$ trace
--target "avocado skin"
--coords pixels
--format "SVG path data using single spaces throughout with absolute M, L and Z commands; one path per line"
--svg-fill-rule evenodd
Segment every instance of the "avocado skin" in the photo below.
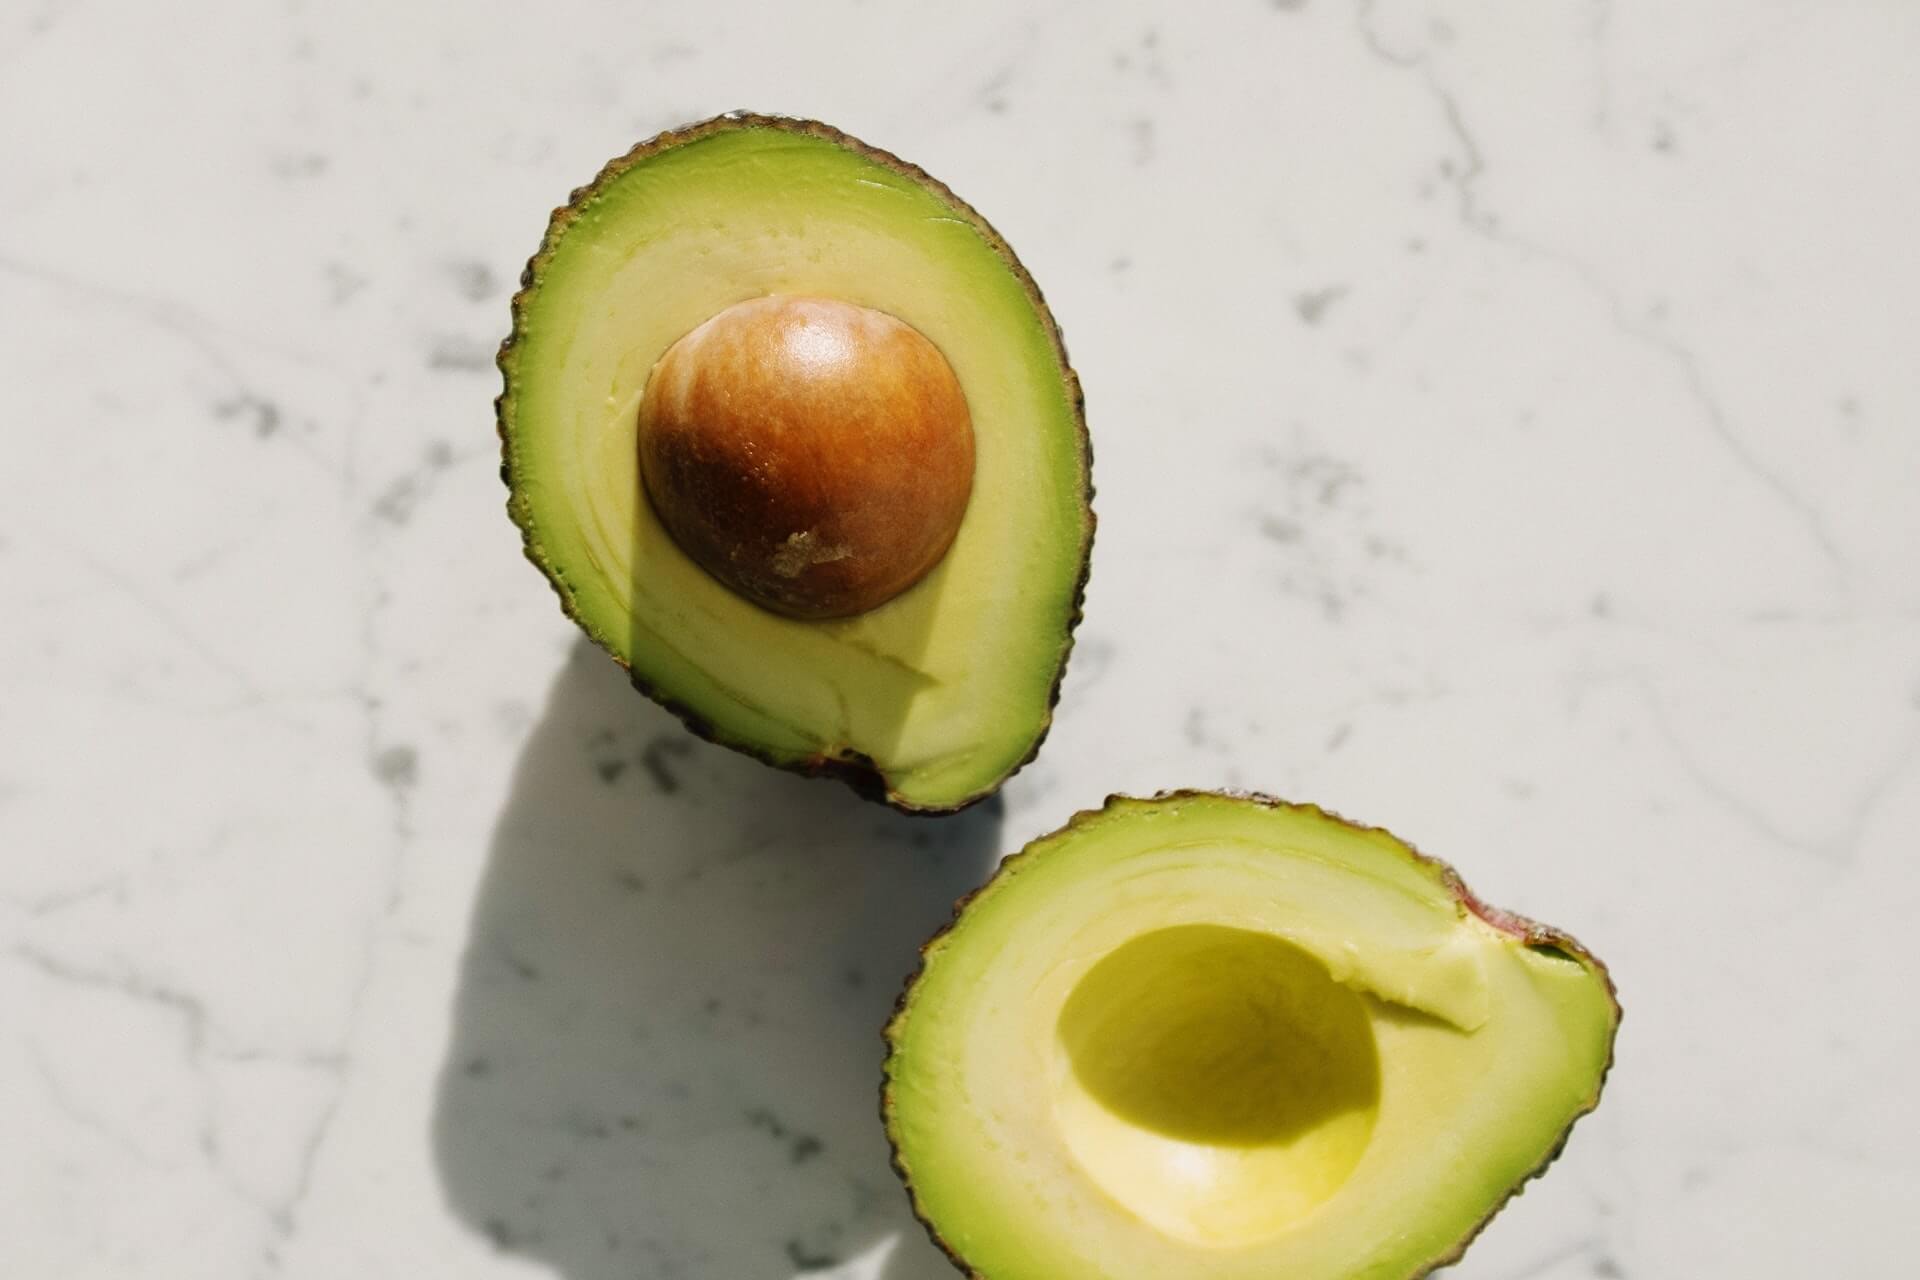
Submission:
M 910 815 L 941 816 L 959 812 L 987 798 L 1035 758 L 1049 733 L 1083 609 L 1097 520 L 1093 509 L 1092 448 L 1086 424 L 1084 391 L 1068 357 L 1061 330 L 1036 283 L 1004 238 L 971 206 L 921 168 L 817 120 L 737 110 L 659 133 L 606 164 L 592 181 L 571 191 L 568 202 L 553 211 L 540 246 L 521 272 L 519 288 L 511 299 L 512 327 L 495 356 L 504 387 L 493 403 L 502 450 L 501 478 L 508 490 L 507 513 L 521 531 L 524 556 L 548 579 L 566 616 L 627 671 L 634 688 L 677 717 L 694 735 L 789 772 L 842 781 L 858 795 Z M 891 169 L 934 191 L 971 225 L 1008 265 L 1045 323 L 1066 385 L 1077 437 L 1082 485 L 1083 538 L 1080 564 L 1043 721 L 1028 753 L 991 786 L 948 806 L 915 805 L 899 796 L 873 758 L 859 752 L 783 761 L 751 741 L 728 736 L 663 689 L 641 677 L 575 610 L 536 540 L 531 514 L 519 499 L 508 445 L 513 426 L 508 390 L 526 320 L 527 299 L 565 231 L 588 202 L 631 167 L 660 152 L 717 133 L 738 129 L 772 129 L 824 139 Z
M 1246 790 L 1182 788 L 1162 791 L 1144 799 L 1148 803 L 1222 797 L 1266 808 L 1308 810 L 1360 834 L 1384 834 L 1432 876 L 1466 909 L 1497 929 L 1523 940 L 1528 947 L 1561 951 L 1598 975 L 1604 982 L 1615 1025 L 1608 1056 L 1591 1096 L 1568 1122 L 1549 1152 L 1443 1254 L 1425 1263 L 1405 1280 L 1419 1280 L 1460 1261 L 1475 1238 L 1528 1183 L 1544 1174 L 1563 1152 L 1575 1123 L 1597 1107 L 1616 1058 L 1618 1026 L 1624 1013 L 1609 968 L 1570 934 L 1486 904 L 1470 890 L 1451 863 L 1421 852 L 1385 828 L 1359 823 L 1316 805 L 1288 801 L 1270 794 Z M 896 1032 L 931 949 L 956 927 L 965 908 L 1016 862 L 1032 855 L 1034 845 L 1082 826 L 1123 805 L 1143 802 L 1139 797 L 1111 793 L 1099 808 L 1078 811 L 1060 828 L 1036 838 L 1019 851 L 1006 857 L 985 883 L 956 901 L 952 918 L 920 947 L 920 965 L 907 977 L 881 1036 L 890 1058 L 897 1048 Z M 892 1167 L 908 1194 L 911 1210 L 931 1241 L 967 1280 L 992 1280 L 971 1267 L 943 1237 L 925 1210 L 898 1142 L 890 1080 L 883 1072 L 878 1107 L 889 1145 Z

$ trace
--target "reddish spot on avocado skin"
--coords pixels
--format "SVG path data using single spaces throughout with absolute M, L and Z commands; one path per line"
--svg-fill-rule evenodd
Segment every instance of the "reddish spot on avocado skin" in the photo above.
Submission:
M 1540 931 L 1540 927 L 1525 918 L 1486 904 L 1469 893 L 1462 896 L 1462 903 L 1479 918 L 1499 931 L 1519 939 L 1531 941 Z
M 715 578 L 765 609 L 801 619 L 841 617 L 871 610 L 919 581 L 950 548 L 972 491 L 975 443 L 966 399 L 946 358 L 918 330 L 885 313 L 822 297 L 770 296 L 730 306 L 674 344 L 652 370 L 639 411 L 640 468 L 651 504 L 676 543 Z

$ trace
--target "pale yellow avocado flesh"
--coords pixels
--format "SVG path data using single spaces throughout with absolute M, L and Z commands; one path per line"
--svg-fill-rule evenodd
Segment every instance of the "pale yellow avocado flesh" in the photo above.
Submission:
M 1118 799 L 1014 857 L 934 943 L 890 1030 L 887 1104 L 890 1134 L 919 1211 L 949 1249 L 986 1280 L 1407 1280 L 1452 1257 L 1514 1189 L 1553 1157 L 1573 1120 L 1596 1104 L 1619 1014 L 1604 970 L 1570 939 L 1496 912 L 1477 913 L 1456 877 L 1383 832 L 1351 826 L 1318 810 L 1241 797 L 1185 793 L 1152 801 Z
M 508 386 L 500 407 L 513 514 L 572 617 L 648 689 L 713 738 L 793 768 L 870 762 L 891 800 L 907 808 L 948 809 L 978 798 L 1032 754 L 1045 730 L 1076 614 L 1091 532 L 1090 489 L 1077 386 L 1037 291 L 989 226 L 925 175 L 820 125 L 746 117 L 723 118 L 656 141 L 610 168 L 556 217 L 516 305 L 515 333 L 500 359 Z M 729 305 L 773 293 L 831 297 L 895 315 L 928 337 L 952 365 L 968 403 L 977 447 L 973 497 L 951 551 L 923 581 L 878 609 L 843 621 L 797 621 L 763 611 L 709 577 L 668 538 L 638 484 L 637 407 L 653 365 L 673 342 Z

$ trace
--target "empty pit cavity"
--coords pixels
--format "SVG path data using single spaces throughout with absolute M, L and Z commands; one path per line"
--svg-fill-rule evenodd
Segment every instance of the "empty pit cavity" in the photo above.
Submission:
M 1371 1136 L 1379 1100 L 1379 1059 L 1363 997 L 1336 982 L 1316 957 L 1281 939 L 1251 930 L 1190 924 L 1141 935 L 1106 955 L 1077 984 L 1059 1016 L 1053 1114 L 1064 1141 L 1085 1172 L 1125 1209 L 1169 1235 L 1206 1247 L 1242 1247 L 1283 1233 L 1333 1195 L 1351 1174 Z

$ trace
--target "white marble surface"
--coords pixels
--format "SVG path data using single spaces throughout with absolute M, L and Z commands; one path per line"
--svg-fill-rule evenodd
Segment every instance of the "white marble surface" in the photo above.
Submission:
M 975 5 L 488 5 L 24 0 L 0 12 L 0 1029 L 0 1274 L 10 1278 L 933 1279 L 949 1273 L 907 1223 L 873 1116 L 879 1023 L 918 938 L 993 858 L 1113 791 L 1233 783 L 1323 802 L 1452 858 L 1489 899 L 1573 929 L 1614 965 L 1628 1011 L 1608 1102 L 1455 1273 L 1487 1280 L 1907 1274 L 1920 1244 L 1914 919 L 1920 912 L 1920 78 L 1920 5 L 1773 0 Z M 951 823 L 914 823 L 691 741 L 575 641 L 504 519 L 490 407 L 508 286 L 563 192 L 658 126 L 736 106 L 820 116 L 927 165 L 997 221 L 1053 299 L 1089 392 L 1101 525 L 1085 627 L 1051 742 L 997 805 Z

